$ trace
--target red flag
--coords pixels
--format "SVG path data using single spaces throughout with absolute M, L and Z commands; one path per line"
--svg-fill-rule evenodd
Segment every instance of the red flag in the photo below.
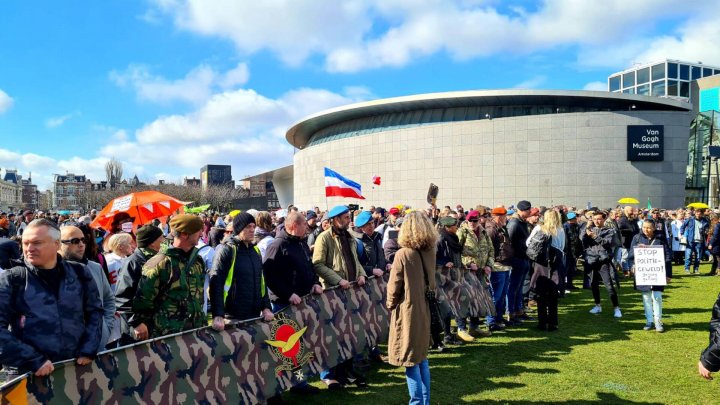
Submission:
M 377 176 L 373 176 L 373 184 L 378 185 L 378 186 L 381 185 L 381 177 Z

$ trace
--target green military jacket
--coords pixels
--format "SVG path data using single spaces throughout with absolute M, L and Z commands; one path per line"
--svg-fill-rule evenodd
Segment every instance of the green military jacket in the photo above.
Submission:
M 464 266 L 469 267 L 470 263 L 475 263 L 479 270 L 487 266 L 493 269 L 494 261 L 494 250 L 493 245 L 486 231 L 481 226 L 479 238 L 472 231 L 468 222 L 463 222 L 457 233 L 460 245 L 463 246 L 461 259 Z
M 333 287 L 339 284 L 342 279 L 352 282 L 357 280 L 348 280 L 347 266 L 343 257 L 340 239 L 341 237 L 332 232 L 332 227 L 321 233 L 316 240 L 312 260 L 315 271 L 320 278 L 325 288 Z M 350 250 L 355 261 L 356 277 L 367 276 L 363 267 L 358 259 L 357 248 L 357 241 L 349 235 Z
M 170 247 L 164 252 L 159 253 L 153 257 L 144 265 L 136 297 L 133 303 L 133 310 L 139 323 L 145 323 L 153 337 L 163 336 L 208 325 L 203 309 L 203 292 L 205 277 L 205 265 L 203 260 L 197 253 L 197 249 L 193 248 L 189 258 L 178 248 Z M 191 266 L 187 267 L 189 259 L 193 258 Z

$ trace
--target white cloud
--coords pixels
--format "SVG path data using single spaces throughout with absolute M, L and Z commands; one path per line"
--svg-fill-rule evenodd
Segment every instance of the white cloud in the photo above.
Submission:
M 713 12 L 708 16 L 695 19 L 684 24 L 679 28 L 676 35 L 668 35 L 657 38 L 652 41 L 644 52 L 640 53 L 637 60 L 648 62 L 668 58 L 694 62 L 700 61 L 713 66 L 720 66 L 720 48 L 716 42 L 720 35 L 720 22 Z
M 703 16 L 720 5 L 720 1 L 686 2 L 680 8 L 675 0 L 609 0 L 603 1 L 545 0 L 532 9 L 511 5 L 506 12 L 496 7 L 498 1 L 440 0 L 372 0 L 356 2 L 340 2 L 332 0 L 312 0 L 257 2 L 182 0 L 155 0 L 157 10 L 170 16 L 177 27 L 206 36 L 215 36 L 232 40 L 241 56 L 268 49 L 289 65 L 298 65 L 315 54 L 323 57 L 326 70 L 333 72 L 353 72 L 382 67 L 402 67 L 424 57 L 443 52 L 458 60 L 502 54 L 525 55 L 549 49 L 568 49 L 588 59 L 578 58 L 578 64 L 590 66 L 609 66 L 605 53 L 618 53 L 616 49 L 633 50 L 637 53 L 622 52 L 622 57 L 608 59 L 616 66 L 625 66 L 640 52 L 657 50 L 664 57 L 672 57 L 676 54 L 693 56 L 703 48 L 713 54 L 720 52 L 720 48 L 709 42 L 716 38 L 717 20 L 707 25 L 704 36 L 691 34 L 701 29 L 688 27 L 680 38 L 654 38 L 656 27 L 690 18 L 693 22 Z
M 14 102 L 13 98 L 12 98 L 5 92 L 1 89 L 0 90 L 0 114 L 2 114 L 8 110 L 13 106 Z
M 136 91 L 139 100 L 154 102 L 164 104 L 176 101 L 188 102 L 194 104 L 200 104 L 206 101 L 211 95 L 214 89 L 219 88 L 227 89 L 245 84 L 250 76 L 247 65 L 240 62 L 236 67 L 224 73 L 219 73 L 208 65 L 203 64 L 198 66 L 186 74 L 185 78 L 174 80 L 169 80 L 161 76 L 152 74 L 148 66 L 140 64 L 132 64 L 124 71 L 120 72 L 113 70 L 110 74 L 110 79 L 117 85 L 121 87 L 130 87 Z
M 521 89 L 534 89 L 539 87 L 547 81 L 547 76 L 539 75 L 523 81 L 515 85 L 514 88 Z
M 608 86 L 606 82 L 598 81 L 594 81 L 586 84 L 583 88 L 583 90 L 590 91 L 606 91 L 608 90 Z
M 47 128 L 56 128 L 63 125 L 67 121 L 77 116 L 79 116 L 82 114 L 78 111 L 77 111 L 57 117 L 52 117 L 47 119 L 45 124 Z

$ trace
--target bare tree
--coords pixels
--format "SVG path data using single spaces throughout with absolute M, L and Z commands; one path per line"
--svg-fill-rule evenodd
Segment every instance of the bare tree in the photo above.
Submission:
M 115 185 L 121 181 L 123 173 L 123 167 L 122 163 L 113 157 L 107 162 L 105 166 L 106 178 L 108 183 L 111 188 L 115 188 Z

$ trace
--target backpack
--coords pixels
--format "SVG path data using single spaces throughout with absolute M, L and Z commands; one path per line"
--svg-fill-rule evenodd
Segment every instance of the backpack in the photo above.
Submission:
M 529 259 L 543 266 L 548 266 L 550 257 L 549 251 L 552 237 L 541 231 L 539 231 L 532 235 L 528 242 L 526 253 Z

